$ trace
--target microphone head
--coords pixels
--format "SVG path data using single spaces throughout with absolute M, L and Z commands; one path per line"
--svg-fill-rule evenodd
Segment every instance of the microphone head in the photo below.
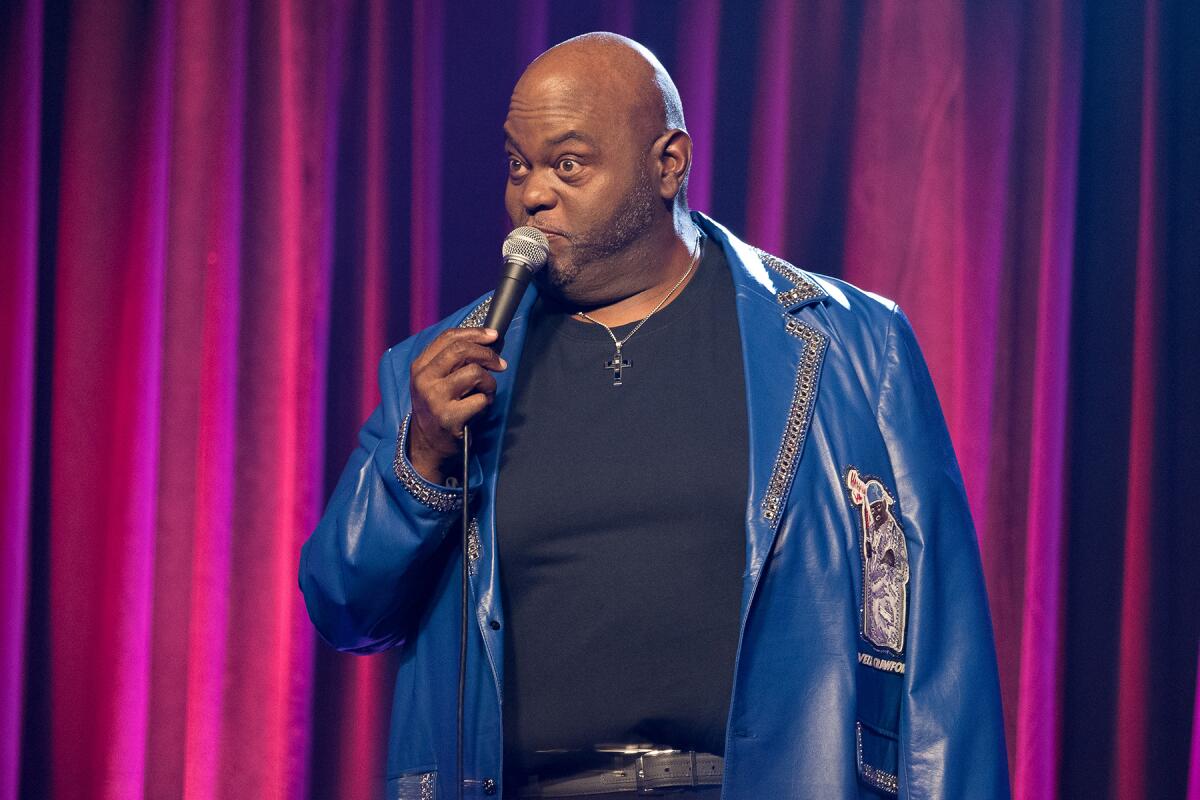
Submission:
M 502 255 L 505 261 L 514 260 L 524 264 L 531 273 L 535 273 L 545 265 L 549 254 L 549 243 L 544 233 L 536 228 L 527 226 L 522 226 L 511 231 L 506 238 L 502 247 Z

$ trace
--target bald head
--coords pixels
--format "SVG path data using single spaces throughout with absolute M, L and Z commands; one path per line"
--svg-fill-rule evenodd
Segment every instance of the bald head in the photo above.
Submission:
M 578 97 L 590 97 L 602 106 L 604 113 L 615 115 L 644 137 L 652 137 L 672 129 L 686 130 L 679 93 L 672 79 L 657 57 L 641 44 L 629 38 L 608 32 L 593 32 L 574 37 L 551 48 L 534 60 L 525 71 L 514 90 L 514 99 L 524 92 L 550 88 Z

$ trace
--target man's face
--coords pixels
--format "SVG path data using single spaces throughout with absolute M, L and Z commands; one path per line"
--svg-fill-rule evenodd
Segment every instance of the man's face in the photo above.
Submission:
M 508 180 L 504 199 L 512 225 L 533 225 L 547 233 L 552 254 L 544 274 L 552 287 L 567 298 L 587 298 L 605 285 L 604 261 L 624 250 L 650 228 L 662 203 L 649 178 L 651 139 L 637 135 L 627 113 L 616 100 L 606 101 L 605 92 L 586 92 L 569 80 L 551 76 L 536 80 L 522 80 L 514 91 L 505 125 Z

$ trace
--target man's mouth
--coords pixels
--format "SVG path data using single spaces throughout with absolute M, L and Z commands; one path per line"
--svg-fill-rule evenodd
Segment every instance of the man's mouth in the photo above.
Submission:
M 554 236 L 564 239 L 568 239 L 570 238 L 568 234 L 560 230 L 542 225 L 539 224 L 529 223 L 529 226 L 537 229 L 547 235 L 547 237 Z

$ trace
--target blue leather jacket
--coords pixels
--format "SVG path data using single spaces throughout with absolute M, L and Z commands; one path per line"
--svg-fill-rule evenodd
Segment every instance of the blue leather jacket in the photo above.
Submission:
M 895 304 L 836 280 L 812 275 L 746 245 L 713 221 L 696 213 L 696 222 L 723 248 L 733 274 L 742 342 L 749 425 L 750 467 L 740 639 L 726 736 L 724 798 L 999 798 L 1009 793 L 995 654 L 977 544 L 959 471 L 931 381 L 908 322 Z M 460 492 L 423 481 L 403 456 L 410 406 L 408 365 L 444 328 L 483 323 L 488 297 L 390 349 L 380 364 L 381 404 L 370 417 L 319 525 L 302 549 L 299 576 L 310 616 L 323 637 L 338 650 L 365 653 L 401 646 L 388 755 L 388 798 L 456 796 L 456 715 L 460 598 Z M 468 550 L 472 618 L 466 681 L 464 783 L 468 798 L 501 794 L 504 618 L 495 545 L 494 497 L 503 431 L 535 290 L 530 289 L 515 317 L 502 352 L 512 368 L 497 375 L 497 399 L 473 427 L 472 524 Z

